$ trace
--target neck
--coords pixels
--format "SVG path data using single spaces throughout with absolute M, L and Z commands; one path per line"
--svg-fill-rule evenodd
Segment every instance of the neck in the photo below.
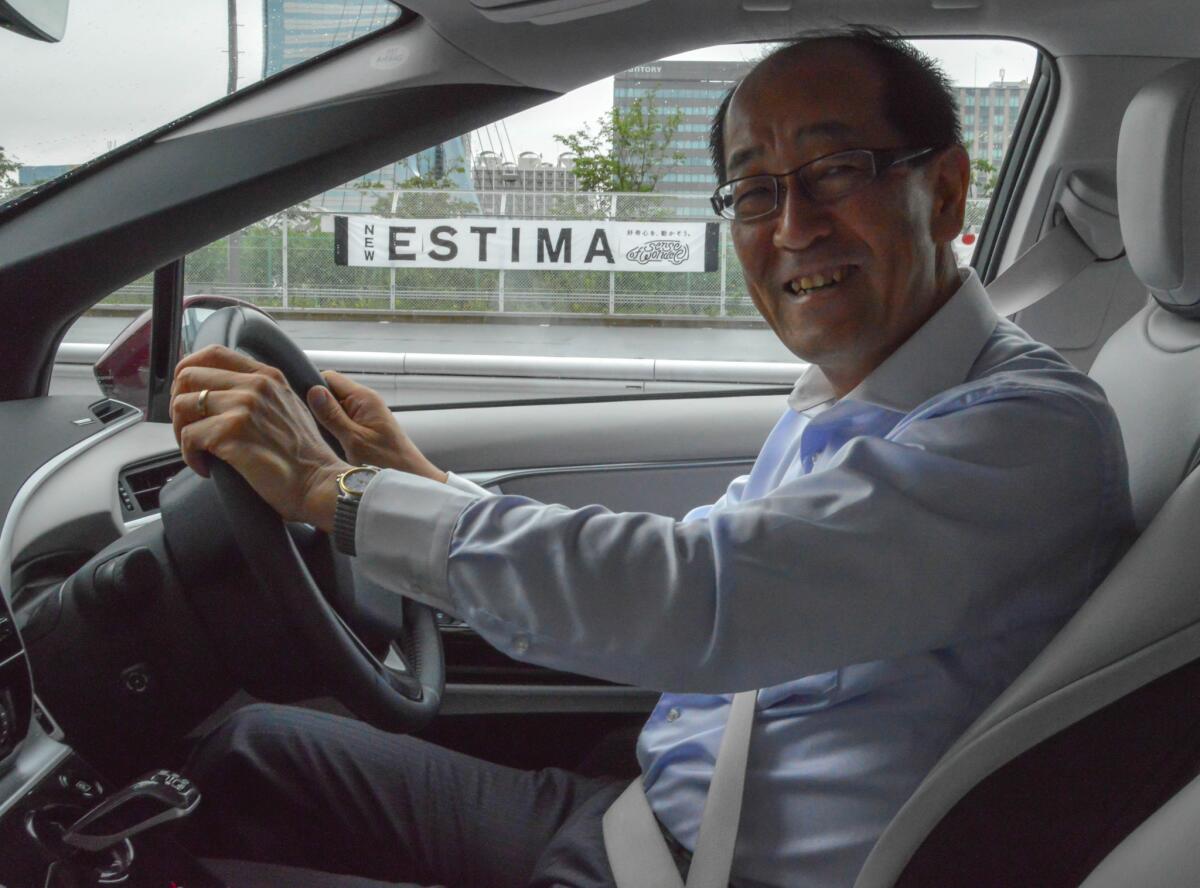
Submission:
M 936 266 L 933 298 L 923 302 L 924 309 L 920 314 L 915 314 L 898 335 L 878 349 L 861 356 L 857 360 L 831 364 L 819 363 L 820 368 L 832 386 L 836 397 L 840 399 L 854 389 L 888 357 L 928 321 L 957 291 L 961 283 L 954 257 L 947 246 Z

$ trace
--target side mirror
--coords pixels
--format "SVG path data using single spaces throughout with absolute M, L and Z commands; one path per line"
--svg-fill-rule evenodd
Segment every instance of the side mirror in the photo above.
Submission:
M 147 310 L 134 319 L 112 342 L 94 365 L 93 370 L 98 385 L 104 395 L 146 410 L 148 399 L 152 312 Z M 223 307 L 250 304 L 232 297 L 209 295 L 185 296 L 182 318 L 180 350 L 181 356 L 191 352 L 199 327 L 207 317 Z
M 0 0 L 0 26 L 20 35 L 49 42 L 59 42 L 65 34 L 69 0 Z

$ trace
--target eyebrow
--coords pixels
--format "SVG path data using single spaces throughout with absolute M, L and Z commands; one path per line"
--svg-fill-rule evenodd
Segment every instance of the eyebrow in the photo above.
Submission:
M 840 121 L 829 120 L 798 128 L 793 135 L 795 143 L 801 143 L 808 139 L 821 138 L 843 138 L 856 132 L 852 127 Z M 734 172 L 763 153 L 763 149 L 759 144 L 745 148 L 739 149 L 732 154 L 726 168 L 727 176 L 732 177 Z

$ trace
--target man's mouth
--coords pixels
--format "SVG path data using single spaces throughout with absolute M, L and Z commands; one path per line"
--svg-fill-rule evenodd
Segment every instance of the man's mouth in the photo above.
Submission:
M 842 282 L 852 272 L 852 266 L 842 265 L 808 275 L 799 276 L 787 283 L 786 288 L 795 295 L 806 296 L 818 291 L 830 288 Z

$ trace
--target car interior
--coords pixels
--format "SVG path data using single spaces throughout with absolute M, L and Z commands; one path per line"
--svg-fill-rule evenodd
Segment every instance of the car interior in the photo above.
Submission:
M 1200 516 L 1200 406 L 1190 399 L 1200 372 L 1200 122 L 1200 7 L 1171 0 L 1100 4 L 1063 0 L 410 0 L 394 24 L 200 109 L 0 207 L 0 453 L 0 885 L 56 884 L 46 875 L 88 846 L 77 817 L 145 773 L 174 774 L 192 737 L 252 698 L 319 706 L 518 767 L 559 765 L 597 774 L 636 775 L 632 743 L 657 693 L 529 666 L 490 649 L 462 622 L 405 605 L 405 616 L 355 583 L 312 529 L 286 527 L 244 498 L 235 475 L 213 484 L 184 476 L 165 408 L 172 324 L 178 339 L 179 294 L 156 286 L 151 401 L 145 412 L 115 399 L 48 394 L 57 348 L 74 319 L 120 286 L 162 268 L 219 237 L 394 159 L 640 63 L 712 44 L 779 40 L 852 22 L 883 26 L 914 38 L 1011 38 L 1037 47 L 1039 63 L 972 260 L 998 309 L 1102 383 L 1122 425 L 1138 533 L 1124 558 L 1052 642 L 944 755 L 876 843 L 854 886 L 1170 886 L 1200 881 L 1200 554 L 1189 537 Z M 430 407 L 398 411 L 401 424 L 435 463 L 497 490 L 551 502 L 681 515 L 745 472 L 784 405 L 784 390 Z M 157 825 L 135 835 L 115 814 L 107 830 L 130 835 L 88 858 L 89 878 L 140 884 L 216 884 Z M 240 315 L 203 335 L 276 360 L 296 386 L 315 372 L 302 351 Z M 141 781 L 172 817 L 185 816 L 194 789 L 169 776 Z

